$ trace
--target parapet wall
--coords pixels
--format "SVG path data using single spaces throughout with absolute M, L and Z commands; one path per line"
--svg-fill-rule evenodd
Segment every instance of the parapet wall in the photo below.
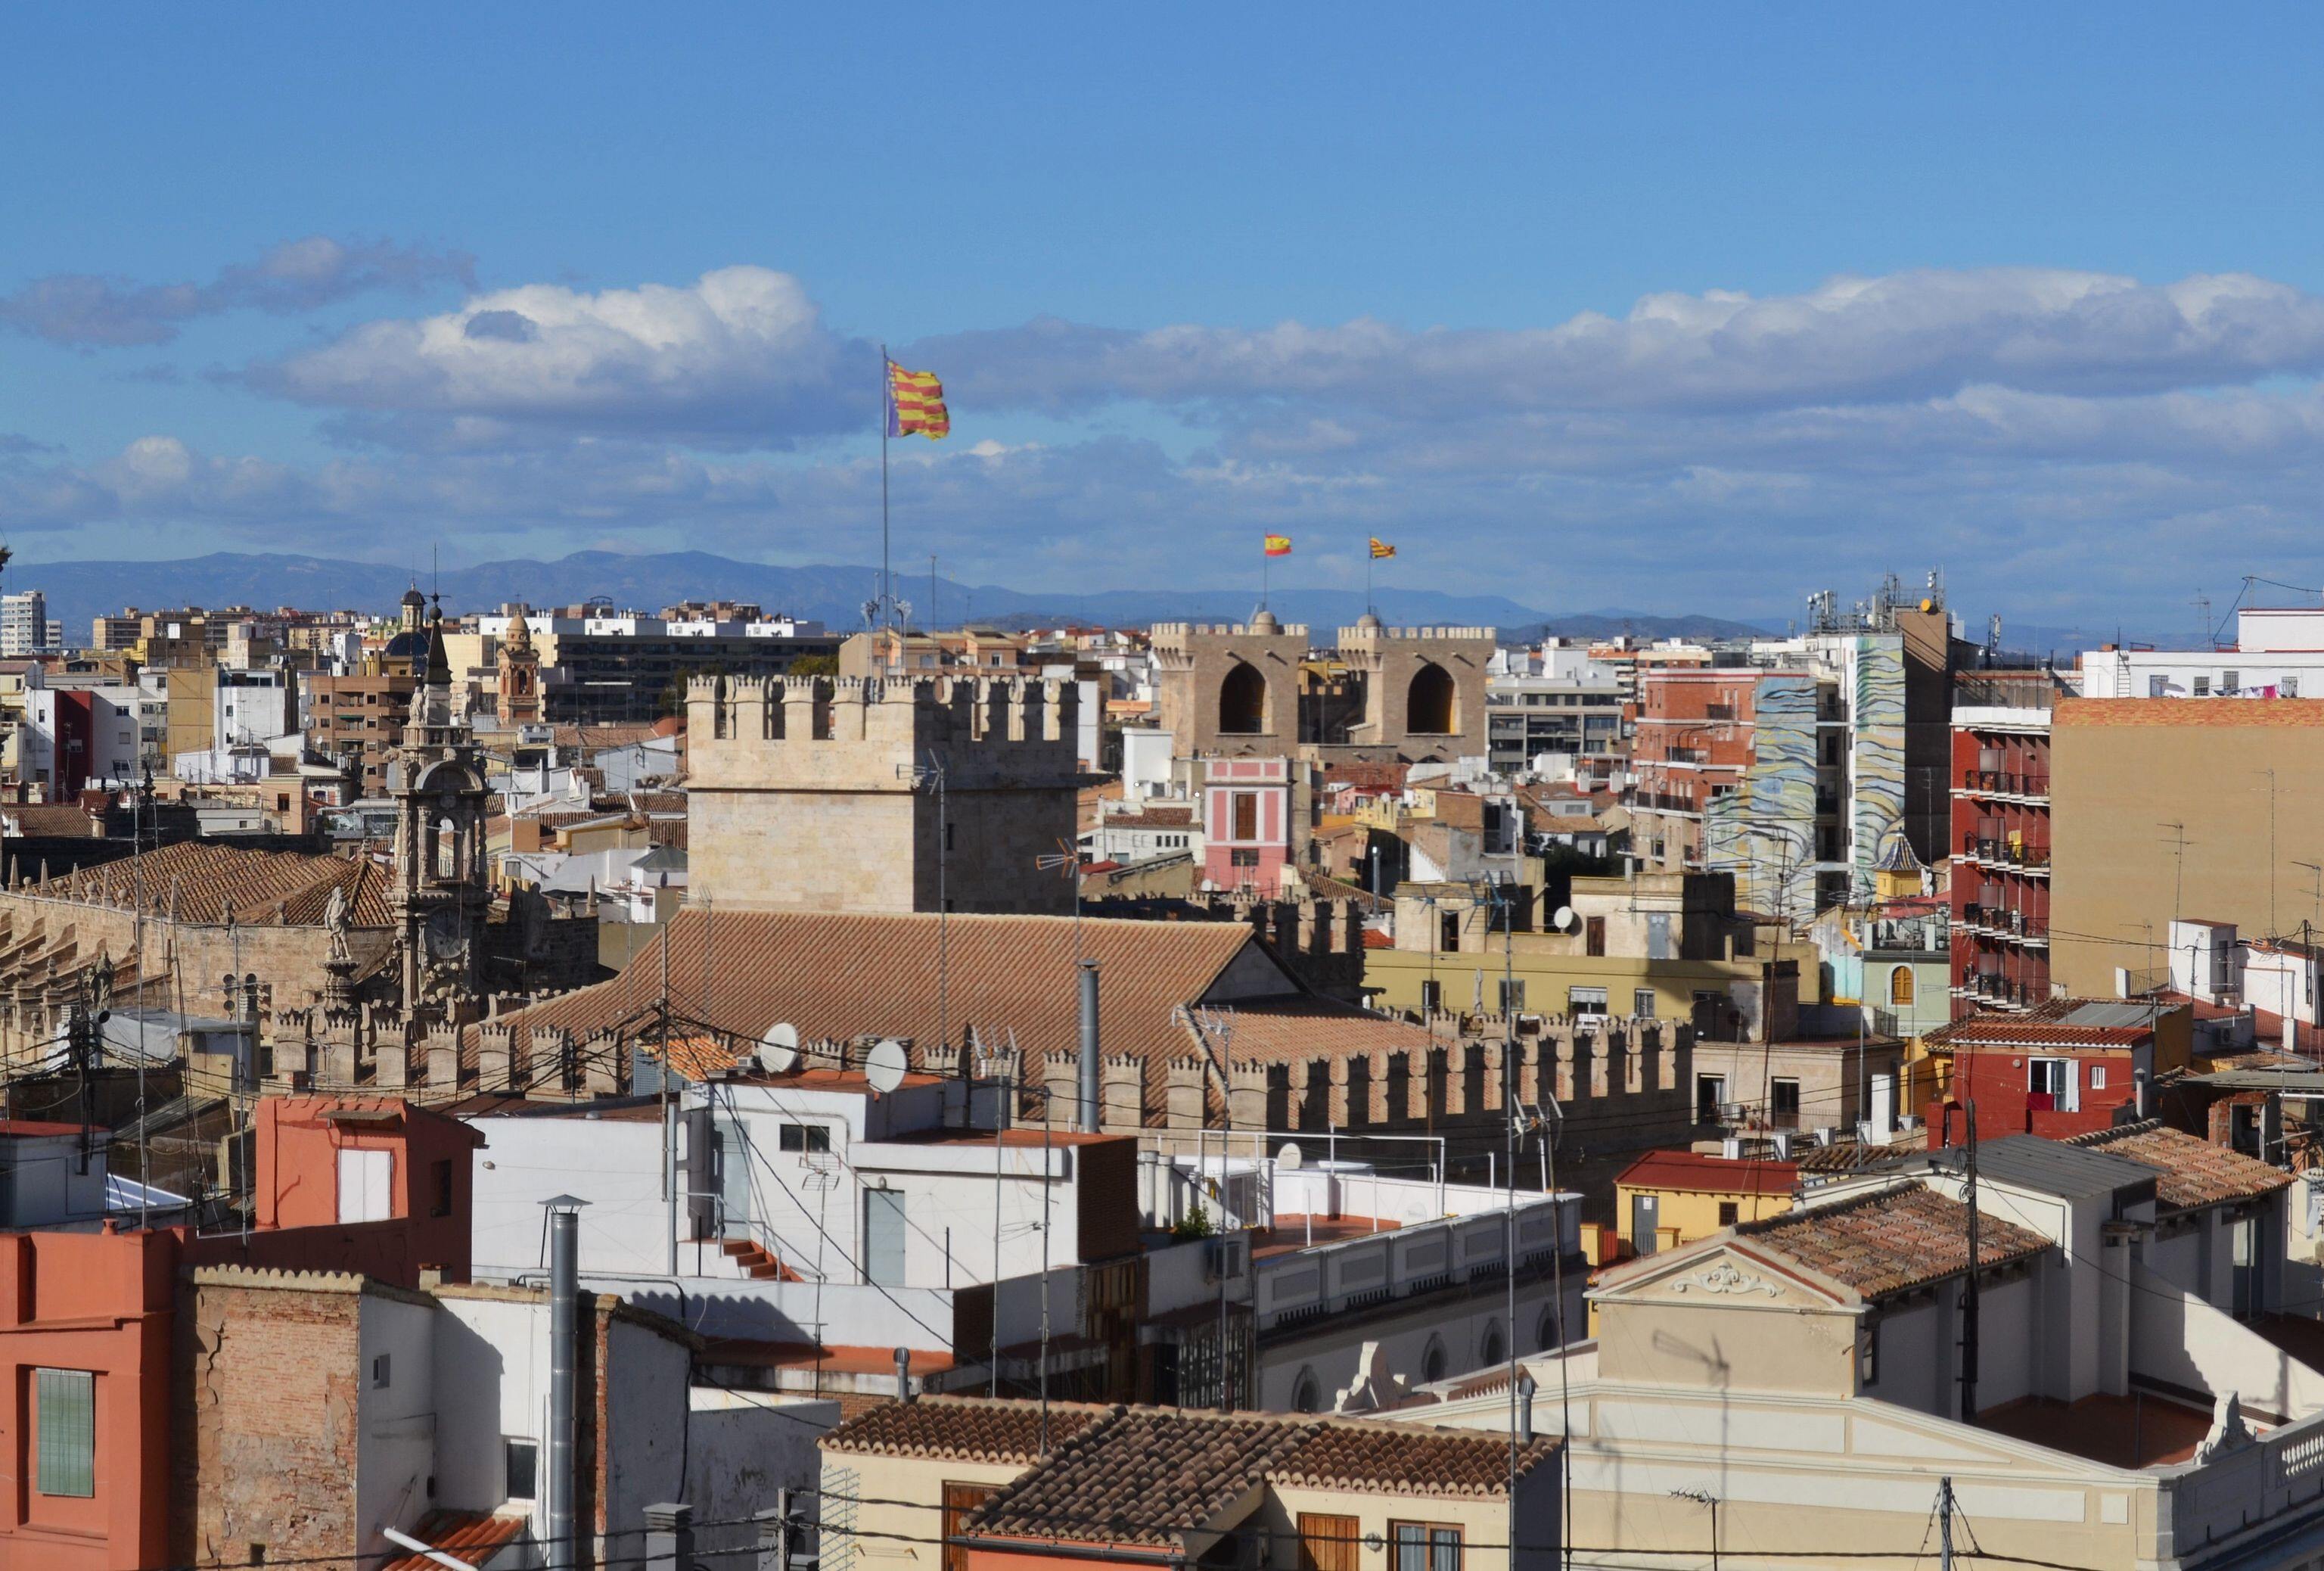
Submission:
M 1003 774 L 1070 778 L 1077 768 L 1079 690 L 1076 684 L 1048 679 L 938 677 L 897 679 L 807 677 L 696 677 L 687 686 L 690 787 L 847 784 L 855 789 L 909 790 L 913 782 L 898 775 L 898 763 L 927 764 L 932 755 L 950 771 L 980 770 Z

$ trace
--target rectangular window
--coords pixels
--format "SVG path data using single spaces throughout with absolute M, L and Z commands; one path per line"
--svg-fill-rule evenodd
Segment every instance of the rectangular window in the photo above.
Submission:
M 2037 1058 L 2029 1059 L 2029 1091 L 2032 1095 L 2052 1098 L 2051 1106 L 2057 1106 L 2064 1096 L 2066 1088 L 2066 1060 L 2060 1058 Z
M 1420 992 L 1421 1006 L 1424 1014 L 1434 1015 L 1442 1010 L 1442 984 L 1433 980 L 1425 980 L 1421 984 Z
M 1720 1227 L 1735 1226 L 1739 1219 L 1739 1203 L 1732 1201 L 1722 1201 L 1718 1203 L 1718 1223 Z
M 392 1215 L 390 1192 L 392 1172 L 392 1152 L 344 1148 L 337 1152 L 337 1221 L 343 1224 L 388 1220 Z
M 432 1199 L 430 1215 L 438 1217 L 448 1217 L 454 1214 L 454 1163 L 448 1159 L 435 1160 L 431 1165 L 431 1179 Z
M 2167 697 L 2167 679 L 2161 675 L 2151 675 L 2148 679 L 2148 697 L 2152 698 L 2160 698 Z
M 2107 1088 L 2107 1067 L 2102 1064 L 2092 1064 L 2089 1069 L 2089 1084 L 2092 1090 L 2101 1090 Z
M 372 1362 L 372 1384 L 374 1389 L 386 1389 L 390 1387 L 392 1372 L 391 1354 L 381 1354 L 374 1356 Z
M 1454 951 L 1459 948 L 1462 920 L 1461 915 L 1456 912 L 1440 913 L 1439 949 L 1445 951 Z
M 91 1372 L 36 1368 L 36 1490 L 42 1494 L 64 1497 L 93 1498 L 95 1446 L 94 1375 Z
M 1504 1015 L 1517 1013 L 1524 1010 L 1526 984 L 1521 980 L 1502 979 L 1498 984 L 1499 1010 Z
M 2229 669 L 2223 671 L 2221 681 L 2221 692 L 2231 693 L 2240 690 L 2240 671 L 2235 669 Z
M 1711 1124 L 1720 1122 L 1721 1106 L 1726 1102 L 1726 1081 L 1722 1076 L 1697 1076 L 1696 1096 L 1698 1123 Z
M 1573 986 L 1569 988 L 1568 1012 L 1571 1016 L 1604 1015 L 1608 1009 L 1608 990 L 1603 987 Z
M 1639 1020 L 1651 1020 L 1655 1018 L 1655 995 L 1654 990 L 1647 988 L 1634 989 L 1633 1015 Z
M 816 1124 L 786 1123 L 780 1128 L 779 1141 L 780 1150 L 788 1152 L 826 1152 L 830 1150 L 829 1127 Z
M 1254 792 L 1236 792 L 1231 794 L 1231 838 L 1244 841 L 1256 840 L 1259 836 L 1259 795 Z
M 503 1437 L 504 1476 L 504 1498 L 512 1501 L 530 1502 L 537 1499 L 538 1443 L 529 1438 Z
M 1800 1082 L 1795 1078 L 1775 1078 L 1770 1081 L 1770 1123 L 1777 1129 L 1793 1129 L 1798 1127 L 1801 1107 Z
M 2193 696 L 2209 696 L 2211 690 L 2210 679 L 2207 676 L 2198 676 L 2193 679 Z
M 1593 956 L 1603 956 L 1606 953 L 1606 927 L 1603 917 L 1592 916 L 1585 919 L 1585 954 Z
M 1391 1522 L 1390 1527 L 1392 1558 L 1389 1571 L 1460 1571 L 1462 1538 L 1459 1528 L 1447 1525 L 1409 1522 Z
M 2296 698 L 2299 694 L 2298 679 L 2296 676 L 2288 674 L 2283 676 L 2278 685 L 2280 696 L 2286 698 Z
M 1259 864 L 1259 852 L 1254 848 L 1238 848 L 1230 851 L 1230 864 L 1237 868 L 1257 868 Z

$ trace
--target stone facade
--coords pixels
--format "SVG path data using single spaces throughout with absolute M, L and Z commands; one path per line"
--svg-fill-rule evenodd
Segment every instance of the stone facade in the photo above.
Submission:
M 1418 762 L 1443 761 L 1486 753 L 1487 667 L 1497 643 L 1493 629 L 1486 627 L 1388 628 L 1369 616 L 1356 626 L 1339 630 L 1339 652 L 1364 676 L 1364 719 L 1351 729 L 1348 743 L 1357 747 L 1381 750 Z
M 688 687 L 688 902 L 717 909 L 1057 913 L 1071 910 L 1073 884 L 1038 863 L 1074 846 L 1076 821 L 1078 691 L 1072 684 L 1026 680 L 695 678 Z
M 1157 717 L 1180 756 L 1279 756 L 1293 753 L 1300 738 L 1298 699 L 1302 683 L 1301 664 L 1309 648 L 1309 628 L 1304 624 L 1284 625 L 1263 611 L 1249 624 L 1157 624 L 1150 632 L 1157 681 Z
M 1180 757 L 1288 756 L 1310 759 L 1438 762 L 1486 754 L 1486 670 L 1497 637 L 1489 626 L 1388 628 L 1372 615 L 1338 632 L 1339 676 L 1309 668 L 1310 628 L 1279 624 L 1264 611 L 1247 624 L 1159 624 L 1151 630 L 1157 687 L 1156 718 Z M 1352 707 L 1361 718 L 1342 720 Z

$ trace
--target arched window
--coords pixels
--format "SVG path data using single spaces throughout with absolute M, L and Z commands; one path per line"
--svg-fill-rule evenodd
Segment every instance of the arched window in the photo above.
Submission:
M 1320 1382 L 1311 1367 L 1302 1367 L 1296 1380 L 1292 1399 L 1293 1410 L 1303 1413 L 1314 1413 L 1322 1409 L 1322 1397 Z
M 1418 735 L 1450 735 L 1457 732 L 1457 689 L 1452 677 L 1441 666 L 1429 662 L 1422 664 L 1412 679 L 1408 688 L 1406 706 L 1406 730 Z
M 1231 735 L 1256 735 L 1264 733 L 1267 684 L 1264 675 L 1250 662 L 1237 660 L 1222 681 L 1220 688 L 1218 726 L 1219 733 Z
M 1508 1352 L 1501 1328 L 1497 1319 L 1488 1322 L 1479 1344 L 1479 1362 L 1480 1366 L 1489 1367 L 1502 1363 Z
M 1421 1367 L 1423 1383 L 1433 1383 L 1443 1380 L 1447 1372 L 1447 1356 L 1442 1339 L 1432 1333 L 1423 1354 Z
M 1915 984 L 1914 975 L 1908 966 L 1900 966 L 1893 968 L 1889 981 L 1889 997 L 1891 1004 L 1898 1008 L 1909 1008 L 1914 1003 Z
M 1551 1351 L 1559 1345 L 1559 1328 L 1557 1313 L 1554 1308 L 1545 1308 L 1540 1315 L 1536 1327 L 1536 1350 L 1542 1352 Z

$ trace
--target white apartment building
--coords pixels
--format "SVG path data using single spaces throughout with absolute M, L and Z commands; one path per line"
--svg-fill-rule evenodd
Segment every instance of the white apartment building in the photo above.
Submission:
M 2095 698 L 2324 698 L 2324 608 L 2247 608 L 2237 611 L 2235 643 L 2206 651 L 2112 648 L 2086 652 L 2080 655 L 2083 696 Z
M 0 657 L 19 659 L 41 650 L 58 647 L 51 640 L 44 595 L 38 590 L 0 594 Z

